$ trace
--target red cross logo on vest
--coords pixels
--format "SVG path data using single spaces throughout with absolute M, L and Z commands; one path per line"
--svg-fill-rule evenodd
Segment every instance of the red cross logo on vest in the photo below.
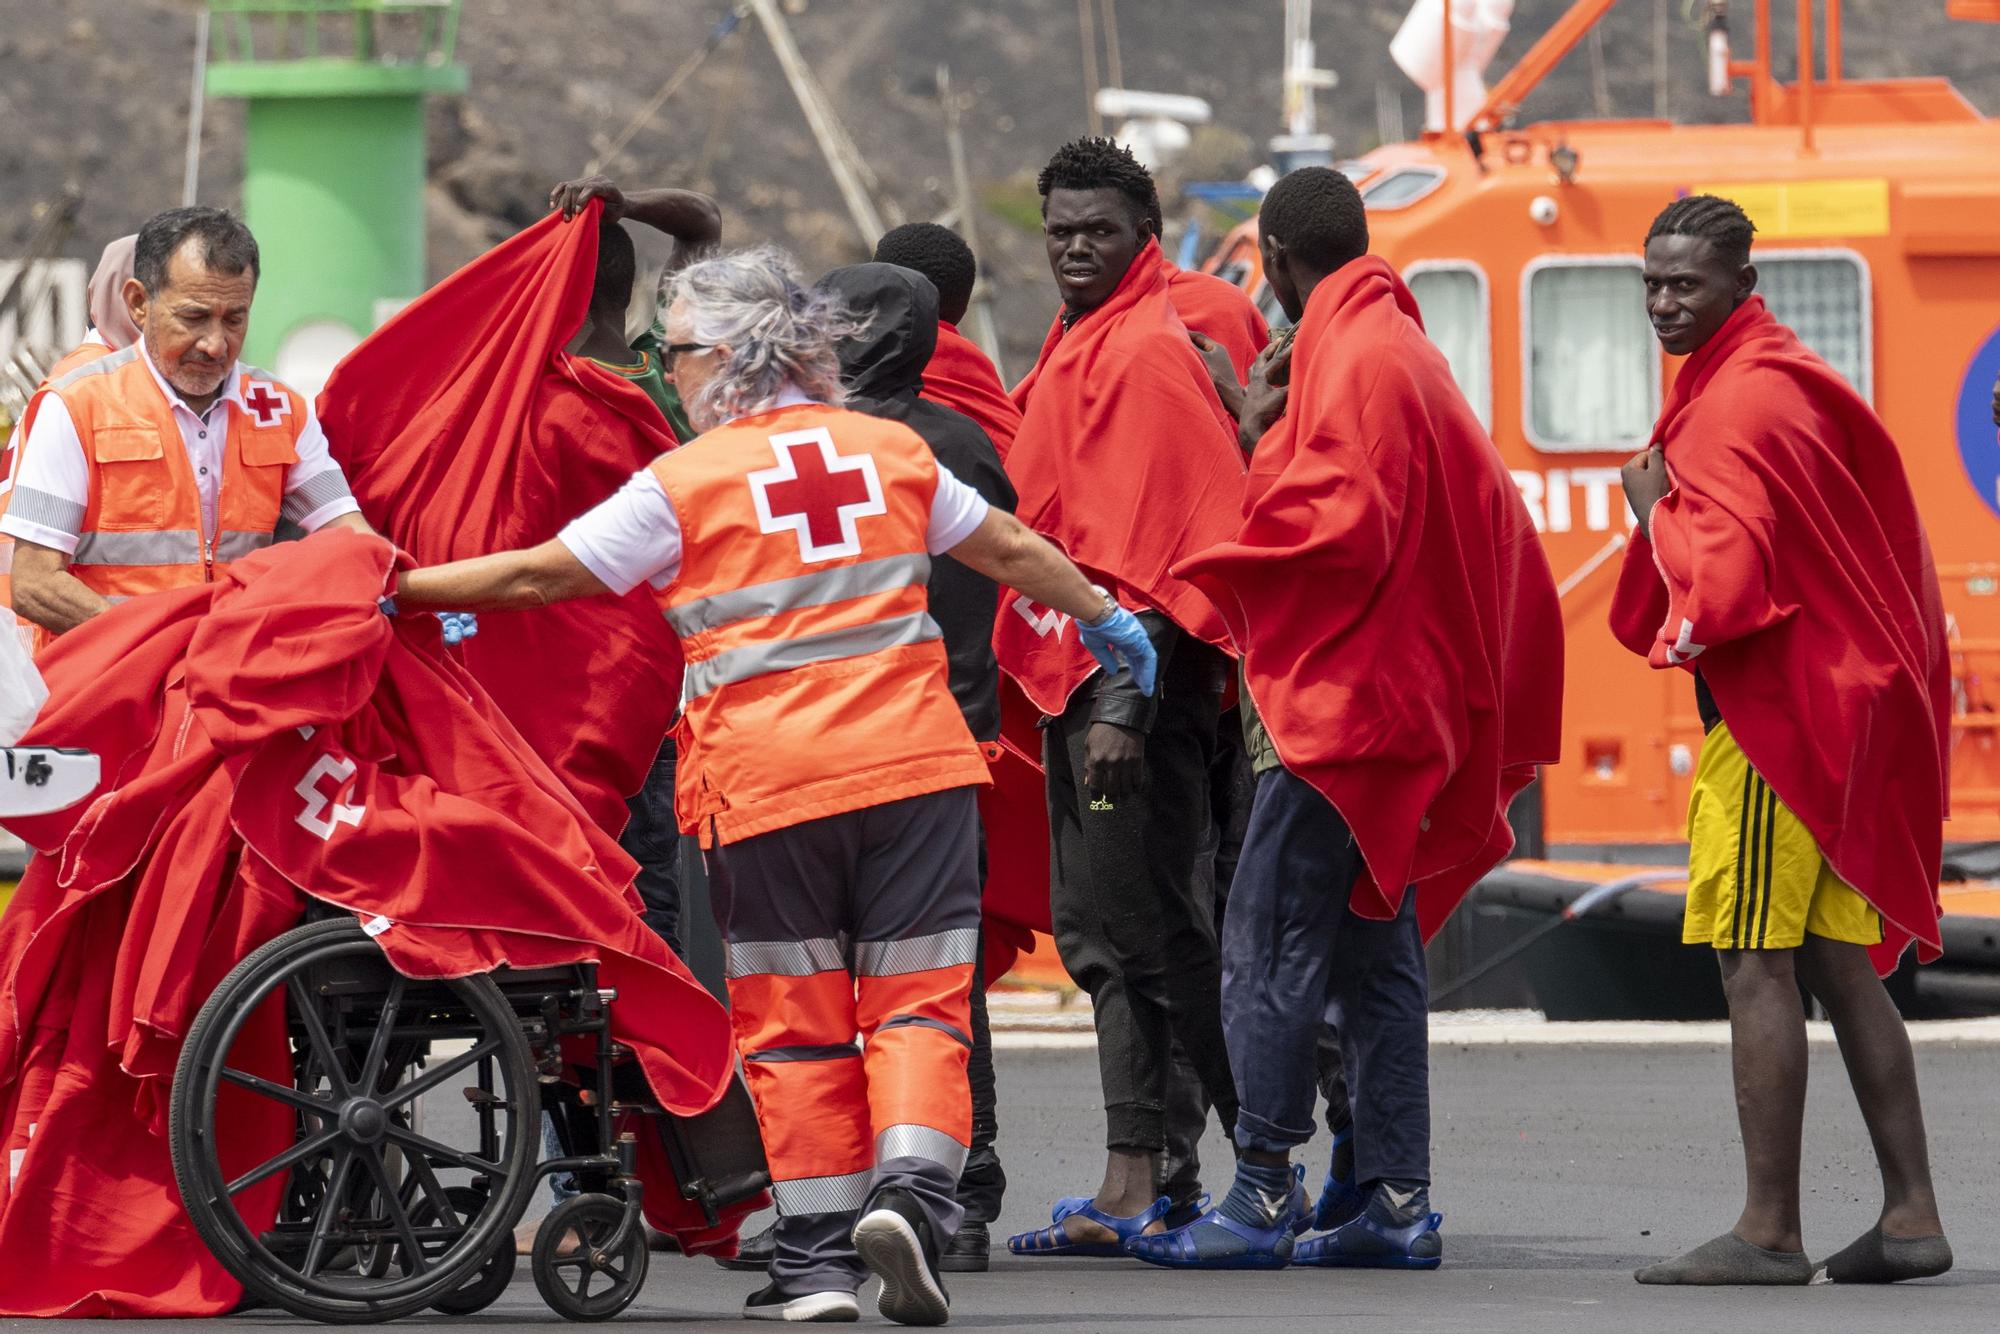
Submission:
M 243 403 L 261 429 L 279 426 L 289 414 L 291 409 L 288 396 L 278 391 L 270 383 L 261 381 L 247 381 L 243 395 Z
M 815 562 L 859 554 L 862 548 L 857 529 L 857 519 L 887 513 L 874 457 L 865 453 L 847 456 L 838 453 L 825 427 L 776 434 L 770 437 L 777 466 L 751 473 L 748 477 L 760 527 L 765 533 L 795 532 L 803 562 Z

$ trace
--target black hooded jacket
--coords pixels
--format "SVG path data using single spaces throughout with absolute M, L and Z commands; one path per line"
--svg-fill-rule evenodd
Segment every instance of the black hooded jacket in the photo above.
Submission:
M 871 318 L 865 334 L 842 345 L 839 356 L 850 409 L 907 424 L 929 444 L 939 464 L 994 505 L 1012 513 L 1018 500 L 990 438 L 970 417 L 920 398 L 923 371 L 937 342 L 938 296 L 932 282 L 915 271 L 889 264 L 870 263 L 834 269 L 819 286 L 842 297 L 851 308 Z M 983 742 L 999 736 L 999 669 L 991 645 L 999 591 L 991 580 L 946 555 L 933 559 L 928 588 L 931 614 L 940 626 L 949 661 L 949 685 L 974 738 Z

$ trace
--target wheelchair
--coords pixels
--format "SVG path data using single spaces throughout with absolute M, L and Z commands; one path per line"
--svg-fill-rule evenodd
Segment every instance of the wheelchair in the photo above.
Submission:
M 594 963 L 424 981 L 400 975 L 359 923 L 346 916 L 307 921 L 248 954 L 207 998 L 185 1041 L 170 1093 L 169 1139 L 176 1180 L 191 1224 L 217 1260 L 255 1301 L 325 1323 L 372 1323 L 432 1310 L 458 1316 L 482 1310 L 504 1294 L 517 1269 L 514 1234 L 540 1182 L 558 1173 L 572 1178 L 581 1192 L 557 1205 L 539 1227 L 530 1259 L 533 1281 L 550 1308 L 572 1321 L 605 1320 L 628 1308 L 643 1286 L 649 1254 L 637 1168 L 643 1135 L 657 1135 L 681 1194 L 716 1224 L 722 1210 L 769 1187 L 769 1175 L 747 1094 L 739 1079 L 717 1107 L 697 1118 L 677 1118 L 657 1106 L 634 1059 L 610 1035 L 614 993 L 600 988 Z M 289 1146 L 251 1167 L 218 1136 L 218 1106 L 292 1127 Z M 556 1122 L 562 1156 L 540 1162 L 544 1111 Z M 273 1066 L 280 1027 L 290 1075 Z

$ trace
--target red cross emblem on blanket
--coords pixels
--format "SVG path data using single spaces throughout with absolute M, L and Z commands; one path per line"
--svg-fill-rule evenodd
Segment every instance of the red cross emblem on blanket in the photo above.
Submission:
M 770 437 L 777 466 L 751 473 L 748 478 L 761 530 L 767 533 L 792 531 L 798 539 L 801 561 L 814 562 L 860 554 L 857 519 L 887 513 L 875 460 L 870 454 L 840 455 L 824 427 L 776 434 Z
M 260 428 L 271 428 L 280 425 L 289 414 L 291 409 L 288 397 L 268 383 L 259 381 L 248 381 L 245 386 L 243 401 L 246 408 L 252 415 Z

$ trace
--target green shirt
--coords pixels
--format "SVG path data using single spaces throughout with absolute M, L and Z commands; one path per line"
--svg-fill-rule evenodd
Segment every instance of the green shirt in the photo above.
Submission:
M 631 343 L 631 348 L 638 358 L 637 363 L 620 365 L 599 361 L 595 363 L 637 385 L 652 399 L 681 442 L 686 443 L 695 435 L 683 409 L 676 387 L 665 378 L 663 371 L 664 330 L 658 320 Z
M 1282 764 L 1267 731 L 1262 723 L 1243 677 L 1239 675 L 1239 706 L 1246 750 L 1252 761 L 1253 773 L 1259 775 Z

